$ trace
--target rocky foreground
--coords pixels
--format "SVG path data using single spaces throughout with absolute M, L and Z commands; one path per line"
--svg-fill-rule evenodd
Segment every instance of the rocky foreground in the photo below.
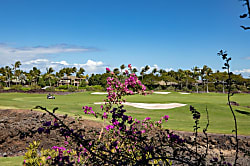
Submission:
M 28 137 L 20 140 L 20 131 L 27 131 L 30 129 L 36 129 L 41 126 L 44 121 L 49 120 L 46 116 L 42 117 L 42 112 L 26 110 L 14 110 L 6 109 L 4 110 L 0 110 L 0 157 L 18 156 L 23 155 L 26 151 L 26 147 L 34 140 L 40 140 L 42 147 L 46 149 L 56 145 L 60 145 L 64 142 L 64 138 L 57 134 L 53 132 L 49 135 L 41 135 L 35 134 L 32 138 Z M 227 160 L 232 162 L 234 160 L 236 139 L 232 135 L 214 134 L 208 134 L 209 142 L 209 147 L 208 156 L 211 160 L 214 157 L 218 157 L 222 152 Z M 240 149 L 239 158 L 239 163 L 242 165 L 250 165 L 250 136 L 239 136 L 239 145 Z M 73 127 L 80 127 L 86 129 L 86 134 L 91 134 L 87 131 L 92 131 L 92 133 L 99 133 L 104 124 L 88 120 L 80 120 L 78 125 Z M 194 141 L 194 137 L 192 133 L 188 132 L 181 132 L 175 131 L 175 133 L 178 133 L 181 137 L 185 138 L 187 142 L 191 143 Z M 203 134 L 199 134 L 199 138 L 198 139 L 200 150 L 204 152 L 206 144 L 206 140 Z M 66 123 L 68 123 L 75 119 L 68 117 Z

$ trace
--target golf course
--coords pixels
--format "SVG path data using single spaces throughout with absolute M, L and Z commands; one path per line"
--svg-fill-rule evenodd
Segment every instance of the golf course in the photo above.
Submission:
M 227 102 L 227 94 L 217 93 L 198 93 L 182 94 L 178 92 L 172 92 L 168 94 L 153 94 L 144 96 L 136 94 L 137 95 L 126 96 L 126 102 L 133 103 L 158 104 L 167 104 L 176 103 L 187 104 L 184 106 L 168 109 L 144 109 L 126 105 L 125 106 L 128 115 L 130 115 L 142 121 L 146 117 L 150 117 L 154 121 L 159 120 L 162 116 L 167 115 L 170 117 L 167 123 L 163 123 L 164 128 L 181 131 L 193 131 L 194 122 L 191 114 L 189 110 L 190 105 L 194 106 L 201 114 L 200 125 L 200 133 L 207 123 L 206 107 L 208 111 L 210 123 L 208 129 L 208 133 L 212 133 L 231 134 L 234 127 L 233 118 Z M 101 113 L 100 105 L 93 103 L 99 102 L 103 102 L 107 94 L 90 94 L 93 92 L 82 92 L 80 93 L 73 93 L 65 95 L 55 95 L 56 99 L 47 99 L 45 94 L 39 94 L 33 93 L 29 94 L 25 93 L 0 93 L 0 109 L 4 110 L 9 109 L 18 109 L 29 110 L 39 105 L 51 110 L 56 107 L 58 107 L 57 114 L 67 114 L 71 116 L 80 115 L 84 118 L 99 121 L 101 121 L 101 118 L 96 118 L 90 115 L 85 115 L 82 109 L 83 106 L 88 106 L 92 107 L 94 111 Z M 236 94 L 230 98 L 231 100 L 237 102 L 240 106 L 232 106 L 236 113 L 238 128 L 238 133 L 241 135 L 250 135 L 250 128 L 249 130 L 250 122 L 250 94 Z M 40 109 L 35 111 L 41 111 Z

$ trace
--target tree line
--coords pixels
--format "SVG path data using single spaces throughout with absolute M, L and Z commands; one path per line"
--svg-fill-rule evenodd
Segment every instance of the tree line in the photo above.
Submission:
M 135 73 L 142 82 L 150 90 L 172 90 L 193 91 L 198 92 L 202 91 L 207 93 L 210 91 L 223 92 L 227 91 L 227 82 L 228 76 L 226 72 L 217 71 L 215 72 L 209 67 L 206 65 L 200 68 L 196 66 L 189 70 L 178 69 L 177 71 L 172 70 L 168 71 L 161 69 L 153 68 L 151 71 L 149 65 L 147 65 L 140 70 L 139 72 L 137 68 L 128 69 L 133 73 Z M 21 70 L 20 67 L 22 65 L 19 60 L 10 66 L 0 67 L 0 87 L 10 87 L 14 85 L 31 86 L 37 87 L 52 86 L 58 87 L 58 84 L 61 79 L 66 76 L 74 76 L 77 78 L 81 78 L 80 87 L 100 85 L 105 89 L 106 83 L 106 79 L 113 74 L 118 76 L 122 80 L 125 76 L 127 72 L 125 64 L 123 64 L 119 67 L 114 68 L 112 71 L 106 71 L 105 73 L 99 74 L 84 75 L 86 69 L 82 68 L 70 67 L 63 68 L 56 72 L 52 67 L 47 68 L 45 73 L 42 73 L 41 70 L 36 67 L 34 67 L 28 72 Z M 233 91 L 249 91 L 250 79 L 243 78 L 241 74 L 232 74 L 233 86 Z

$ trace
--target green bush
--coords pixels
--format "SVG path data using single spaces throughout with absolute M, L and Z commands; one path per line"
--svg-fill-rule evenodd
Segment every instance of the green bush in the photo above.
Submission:
M 95 85 L 91 86 L 86 86 L 86 90 L 89 91 L 103 91 L 104 90 L 102 86 L 100 85 Z
M 34 90 L 35 89 L 40 89 L 42 88 L 38 85 L 32 85 L 31 84 L 30 89 Z
M 82 80 L 80 83 L 80 87 L 85 87 L 89 84 L 84 80 Z
M 221 84 L 220 84 L 216 86 L 216 91 L 219 92 L 223 92 L 223 85 Z M 226 90 L 226 85 L 224 85 L 225 90 Z
M 68 89 L 69 92 L 73 92 L 76 91 L 77 88 L 74 86 L 70 86 Z
M 237 88 L 241 91 L 243 92 L 247 92 L 248 91 L 247 87 L 243 85 L 239 85 Z
M 49 87 L 45 89 L 47 92 L 55 92 L 55 87 Z
M 197 92 L 197 86 L 193 86 L 192 89 L 193 92 Z M 203 91 L 203 88 L 200 86 L 198 86 L 198 92 Z
M 215 85 L 211 83 L 209 84 L 208 85 L 208 90 L 211 92 L 215 92 L 216 91 L 215 86 Z
M 171 86 L 170 86 L 166 89 L 169 91 L 175 91 L 175 87 Z
M 19 90 L 22 90 L 23 86 L 21 85 L 13 85 L 12 84 L 11 89 Z
M 183 87 L 182 90 L 187 92 L 191 92 L 191 90 L 189 88 L 185 87 Z
M 68 89 L 68 85 L 61 85 L 56 88 L 61 89 L 67 90 Z
M 0 86 L 0 90 L 4 89 L 4 87 L 1 83 Z

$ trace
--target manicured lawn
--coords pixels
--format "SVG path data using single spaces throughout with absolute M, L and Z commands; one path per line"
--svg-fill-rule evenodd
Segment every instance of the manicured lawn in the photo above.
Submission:
M 18 156 L 16 157 L 0 157 L 0 165 L 3 166 L 22 166 L 23 161 L 23 159 L 24 161 L 23 156 Z
M 227 104 L 227 98 L 226 94 L 208 93 L 210 94 L 191 94 L 185 95 L 174 92 L 166 95 L 156 94 L 145 96 L 135 95 L 126 97 L 128 102 L 153 103 L 182 103 L 187 104 L 187 106 L 165 110 L 150 110 L 142 109 L 126 106 L 128 113 L 138 119 L 143 119 L 146 117 L 150 117 L 154 120 L 159 120 L 162 116 L 167 114 L 171 117 L 168 122 L 164 124 L 164 127 L 175 130 L 192 131 L 193 120 L 188 106 L 193 105 L 197 110 L 201 112 L 201 122 L 200 120 L 201 130 L 206 124 L 206 116 L 205 109 L 208 108 L 210 121 L 208 132 L 215 133 L 232 133 L 233 125 L 233 118 Z M 82 93 L 78 93 L 67 95 L 57 95 L 55 100 L 47 100 L 45 94 L 35 94 L 13 93 L 0 93 L 0 109 L 10 108 L 23 109 L 31 109 L 38 105 L 51 109 L 55 107 L 60 107 L 56 113 L 73 115 L 82 114 L 85 118 L 96 119 L 91 116 L 87 116 L 83 114 L 81 107 L 87 105 L 92 106 L 94 110 L 100 110 L 100 105 L 94 105 L 93 102 L 102 102 L 106 95 L 92 95 L 91 92 L 86 92 Z M 239 134 L 246 135 L 250 135 L 250 109 L 243 106 L 250 106 L 250 94 L 237 94 L 232 97 L 232 100 L 237 102 L 241 105 L 233 108 L 239 110 L 243 113 L 236 112 L 239 128 Z M 0 165 L 9 166 L 15 166 L 22 165 L 23 157 L 14 157 L 0 158 Z
M 210 124 L 208 132 L 217 133 L 226 133 L 230 134 L 233 128 L 233 118 L 227 104 L 227 98 L 226 94 L 209 93 L 209 94 L 180 94 L 176 92 L 173 92 L 169 94 L 154 94 L 146 96 L 137 95 L 131 96 L 127 96 L 126 98 L 128 102 L 155 103 L 183 103 L 188 105 L 186 106 L 172 109 L 162 110 L 150 110 L 142 109 L 126 106 L 128 113 L 138 119 L 143 119 L 146 117 L 150 117 L 154 120 L 159 120 L 162 116 L 167 114 L 171 117 L 168 122 L 164 124 L 165 127 L 170 129 L 188 131 L 192 131 L 193 121 L 191 114 L 189 110 L 189 105 L 193 105 L 197 110 L 201 112 L 201 119 L 200 121 L 201 129 L 206 125 L 206 117 L 205 110 L 207 106 L 209 112 Z M 95 119 L 91 116 L 84 115 L 81 107 L 87 105 L 92 106 L 94 110 L 100 110 L 100 105 L 94 105 L 93 102 L 102 102 L 106 95 L 92 95 L 91 92 L 85 92 L 83 93 L 76 93 L 68 95 L 57 95 L 55 100 L 47 100 L 45 94 L 35 94 L 13 93 L 0 93 L 0 108 L 10 108 L 31 109 L 38 105 L 51 109 L 55 107 L 60 107 L 56 113 L 74 115 L 81 114 L 86 118 Z M 250 109 L 243 106 L 250 106 L 250 94 L 235 94 L 232 98 L 232 100 L 237 102 L 241 105 L 233 108 L 239 110 L 243 113 L 236 112 L 239 128 L 239 134 L 246 135 L 250 135 L 250 128 L 249 130 L 250 122 Z

